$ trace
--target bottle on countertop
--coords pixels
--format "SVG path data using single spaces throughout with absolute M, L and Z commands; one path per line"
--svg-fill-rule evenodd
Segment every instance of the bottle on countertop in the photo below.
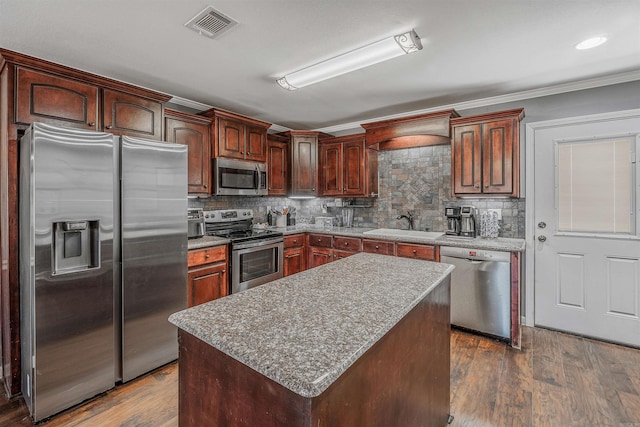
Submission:
M 266 217 L 267 223 L 270 227 L 271 226 L 273 221 L 271 210 L 271 207 L 269 206 L 267 206 L 267 213 Z

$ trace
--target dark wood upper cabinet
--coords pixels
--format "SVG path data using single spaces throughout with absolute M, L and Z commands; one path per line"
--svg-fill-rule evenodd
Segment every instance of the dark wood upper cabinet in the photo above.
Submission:
M 320 145 L 320 162 L 321 170 L 320 174 L 321 190 L 321 195 L 325 196 L 366 197 L 371 197 L 373 192 L 377 196 L 377 176 L 378 172 L 377 165 L 377 151 L 365 145 L 364 134 L 358 134 L 324 139 Z
M 90 130 L 98 130 L 98 97 L 99 91 L 97 86 L 76 81 L 16 66 L 16 114 L 15 121 L 19 124 L 28 125 L 35 121 Z
M 366 195 L 365 180 L 366 167 L 365 163 L 366 151 L 364 141 L 357 140 L 355 141 L 348 141 L 343 144 L 342 154 L 343 162 L 343 194 L 347 196 L 353 196 Z M 374 172 L 377 174 L 377 170 Z
M 134 95 L 108 89 L 103 89 L 103 129 L 108 132 L 118 135 L 125 135 L 158 140 L 162 140 L 162 119 L 163 105 L 159 102 Z
M 245 126 L 245 159 L 260 162 L 266 162 L 266 155 L 267 137 L 266 128 L 255 127 L 251 126 Z
M 519 124 L 524 115 L 524 109 L 511 110 L 477 116 L 457 118 L 451 120 L 453 130 L 452 147 L 452 192 L 454 196 L 475 195 L 520 197 L 520 163 Z
M 343 195 L 343 144 L 339 143 L 327 143 L 320 146 L 321 184 L 321 195 L 326 196 Z
M 188 194 L 211 195 L 211 120 L 202 116 L 187 114 L 181 112 L 170 110 L 165 110 L 165 126 L 164 135 L 167 142 L 183 144 L 188 146 Z
M 317 154 L 318 148 L 318 137 L 317 133 L 297 134 L 292 131 L 290 147 L 291 152 L 290 156 L 291 162 L 289 181 L 290 181 L 289 192 L 289 196 L 317 196 L 318 168 Z
M 268 136 L 267 141 L 268 194 L 275 196 L 286 196 L 288 189 L 288 145 L 286 141 L 274 136 Z
M 214 119 L 213 142 L 214 149 L 212 153 L 213 157 L 221 157 L 255 161 L 263 163 L 267 161 L 267 130 L 271 124 L 246 117 L 225 111 L 214 109 L 210 109 L 199 114 Z

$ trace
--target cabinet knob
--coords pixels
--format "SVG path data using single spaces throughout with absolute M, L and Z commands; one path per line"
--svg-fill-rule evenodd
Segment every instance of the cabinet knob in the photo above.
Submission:
M 296 242 L 297 244 L 297 240 L 293 240 L 294 245 Z
M 348 246 L 348 242 L 345 242 L 344 245 L 347 246 Z
M 205 254 L 205 258 L 208 258 L 206 259 L 210 258 L 210 254 L 206 253 L 208 254 Z
M 488 188 L 489 186 L 490 185 L 485 185 L 484 188 Z
M 477 184 L 473 186 L 476 188 L 479 188 L 479 185 Z
M 93 127 L 94 127 L 96 123 L 94 122 L 90 122 L 89 121 L 88 126 Z
M 376 244 L 375 249 L 378 250 L 379 248 L 378 244 L 377 246 Z
M 319 238 L 318 241 L 319 242 L 321 242 L 323 240 Z
M 414 249 L 412 252 L 415 254 L 417 253 L 417 250 Z
M 108 129 L 112 129 L 113 126 L 111 125 L 106 125 L 105 128 Z
M 312 191 L 315 191 L 316 190 L 315 186 L 313 189 L 312 187 Z
M 204 184 L 204 188 L 208 188 L 208 185 L 206 184 Z

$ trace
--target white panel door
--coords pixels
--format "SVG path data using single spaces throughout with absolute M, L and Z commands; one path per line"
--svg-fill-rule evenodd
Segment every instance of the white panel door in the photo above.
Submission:
M 538 325 L 640 347 L 640 224 L 638 207 L 640 203 L 640 176 L 637 158 L 640 151 L 640 114 L 636 112 L 622 117 L 596 119 L 592 118 L 578 118 L 546 126 L 534 124 L 534 176 L 535 264 L 534 268 L 535 322 Z

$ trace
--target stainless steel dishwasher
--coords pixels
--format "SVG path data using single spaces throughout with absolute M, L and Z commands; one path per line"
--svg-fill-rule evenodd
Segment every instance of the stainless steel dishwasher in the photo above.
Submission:
M 503 339 L 510 340 L 511 319 L 510 314 L 510 253 L 494 251 L 442 246 L 440 250 L 441 262 L 451 264 L 456 267 L 451 276 L 451 324 L 495 336 Z

